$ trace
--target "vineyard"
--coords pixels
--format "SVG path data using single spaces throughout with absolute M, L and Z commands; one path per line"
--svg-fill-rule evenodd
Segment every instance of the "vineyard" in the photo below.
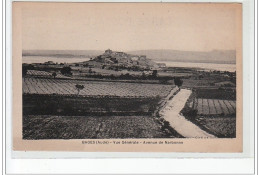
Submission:
M 23 114 L 26 115 L 67 115 L 76 116 L 74 115 L 83 116 L 88 115 L 101 116 L 122 115 L 126 116 L 133 115 L 150 115 L 155 109 L 161 98 L 155 97 L 144 98 L 124 97 L 117 97 L 105 96 L 101 97 L 97 96 L 88 97 L 80 96 L 69 96 L 53 95 L 31 94 L 23 94 Z
M 106 96 L 129 97 L 157 97 L 155 96 L 163 97 L 167 96 L 174 87 L 173 85 L 149 84 L 133 83 L 113 82 L 91 81 L 68 80 L 54 79 L 32 78 L 26 77 L 28 78 L 23 78 L 23 94 L 47 94 L 70 95 L 74 95 L 78 92 L 75 86 L 77 84 L 84 85 L 84 89 L 80 91 L 79 95 L 84 96 Z M 177 91 L 177 88 L 174 89 Z
M 232 138 L 236 137 L 236 93 L 233 91 L 229 91 L 217 89 L 195 89 L 188 100 L 185 106 L 181 112 L 186 118 L 194 123 L 198 126 L 203 130 L 218 137 L 223 138 Z
M 27 73 L 27 75 L 32 76 L 40 77 L 44 77 L 48 78 L 49 77 L 53 77 L 52 73 L 44 71 L 34 70 L 28 70 Z M 57 73 L 56 78 L 69 78 L 59 73 Z
M 202 129 L 209 133 L 221 138 L 232 138 L 236 137 L 236 101 L 234 100 L 209 99 L 205 98 L 202 98 L 194 97 L 196 98 L 191 98 L 190 100 L 182 111 L 187 119 L 192 121 L 193 122 Z
M 193 109 L 197 109 L 199 115 L 205 115 L 226 114 L 232 114 L 236 113 L 236 102 L 233 100 L 225 100 L 215 99 L 211 99 L 195 98 L 192 103 L 191 105 Z
M 232 138 L 236 137 L 236 118 L 233 116 L 235 115 L 228 115 L 224 116 L 200 116 L 200 118 L 197 118 L 196 121 L 197 125 L 198 125 L 203 129 L 213 134 L 218 137 L 223 138 Z
M 33 115 L 25 115 L 23 118 L 23 139 L 96 139 L 117 138 L 167 138 L 168 136 L 161 130 L 160 126 L 152 117 L 146 116 L 81 116 L 67 116 Z

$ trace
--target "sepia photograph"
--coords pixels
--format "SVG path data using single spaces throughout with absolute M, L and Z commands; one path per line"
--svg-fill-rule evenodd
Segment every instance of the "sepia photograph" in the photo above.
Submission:
M 182 142 L 188 139 L 203 140 L 218 140 L 236 141 L 237 149 L 233 147 L 234 151 L 241 151 L 242 143 L 242 71 L 242 27 L 241 4 L 237 3 L 86 3 L 32 3 L 15 2 L 13 12 L 13 26 L 17 29 L 13 36 L 18 41 L 13 43 L 19 47 L 13 57 L 19 81 L 17 88 L 19 99 L 13 102 L 19 104 L 19 113 L 16 117 L 19 127 L 14 127 L 14 137 L 19 137 L 24 142 L 59 140 L 67 141 L 85 139 L 87 144 L 105 139 L 126 139 L 125 143 L 135 144 L 132 139 L 141 145 L 137 139 L 143 139 L 152 144 L 159 143 L 155 139 L 166 139 L 170 142 L 177 140 Z

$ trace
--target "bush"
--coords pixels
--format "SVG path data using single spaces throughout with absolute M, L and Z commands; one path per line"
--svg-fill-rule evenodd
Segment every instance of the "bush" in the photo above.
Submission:
M 157 72 L 158 74 L 157 70 L 153 70 L 152 75 L 153 77 L 157 77 Z
M 23 64 L 22 67 L 22 76 L 25 77 L 23 76 L 27 75 L 28 70 L 34 70 L 35 68 L 33 65 L 29 64 L 30 65 L 26 64 Z
M 28 68 L 26 67 L 22 67 L 22 76 L 25 77 L 23 76 L 27 75 Z
M 53 72 L 52 75 L 54 78 L 57 76 L 56 72 Z
M 158 77 L 160 83 L 163 84 L 169 84 L 169 82 L 171 79 L 171 77 Z
M 196 117 L 198 112 L 197 109 L 193 109 L 186 106 L 185 106 L 181 112 L 184 116 L 190 120 L 195 120 Z
M 75 86 L 78 92 L 77 95 L 79 95 L 80 90 L 84 89 L 84 85 L 82 85 L 76 84 Z
M 182 81 L 180 77 L 175 77 L 174 80 L 175 85 L 179 87 L 179 89 L 182 85 L 183 83 L 183 79 Z
M 72 75 L 71 70 L 72 70 L 71 67 L 63 67 L 61 70 L 61 74 L 66 75 Z

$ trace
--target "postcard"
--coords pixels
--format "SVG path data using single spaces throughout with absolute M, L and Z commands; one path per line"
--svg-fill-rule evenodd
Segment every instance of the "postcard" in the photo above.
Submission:
M 167 152 L 234 153 L 243 151 L 243 146 L 242 51 L 242 3 L 103 3 L 12 2 L 12 59 L 13 105 L 12 118 L 13 150 L 18 151 L 129 152 Z

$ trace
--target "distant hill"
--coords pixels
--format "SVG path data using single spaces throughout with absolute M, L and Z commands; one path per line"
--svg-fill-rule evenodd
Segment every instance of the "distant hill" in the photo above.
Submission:
M 175 61 L 186 62 L 215 63 L 219 63 L 232 64 L 236 63 L 236 54 L 235 50 L 215 50 L 208 52 L 187 51 L 171 50 L 137 50 L 139 51 L 134 51 L 126 52 L 132 54 L 145 55 L 149 58 L 150 58 L 156 61 Z
M 124 52 L 113 51 L 109 49 L 102 54 L 90 60 L 83 63 L 83 64 L 87 64 L 93 66 L 93 67 L 97 67 L 101 66 L 102 67 L 104 66 L 113 67 L 130 68 L 143 69 L 160 68 L 161 66 L 165 67 L 167 65 L 163 64 L 159 64 L 149 59 L 144 55 L 138 55 L 128 54 Z
M 103 53 L 105 51 L 95 50 L 23 50 L 22 55 L 25 56 L 51 56 L 60 57 L 58 56 L 65 57 L 94 57 Z
M 235 50 L 215 50 L 207 52 L 190 51 L 168 50 L 137 50 L 135 51 L 130 51 L 126 52 L 129 54 L 138 55 L 146 55 L 148 59 L 149 58 L 155 61 L 173 61 L 186 62 L 207 63 L 219 63 L 232 64 L 236 63 L 236 54 Z M 72 57 L 94 57 L 102 54 L 105 52 L 102 50 L 23 50 L 23 56 L 39 56 Z

